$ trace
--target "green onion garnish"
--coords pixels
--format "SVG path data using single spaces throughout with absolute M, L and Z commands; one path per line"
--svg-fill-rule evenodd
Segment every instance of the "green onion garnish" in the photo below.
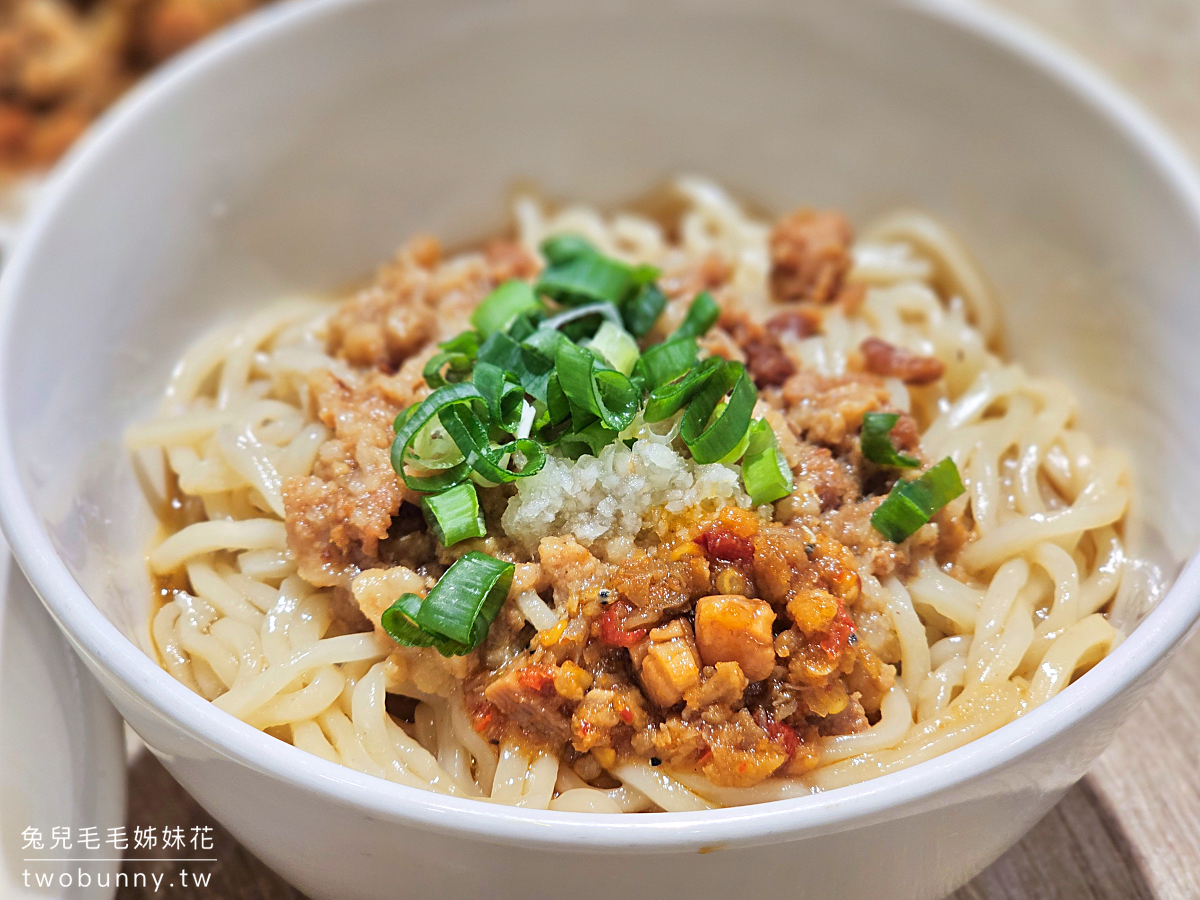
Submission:
M 473 312 L 470 318 L 471 324 L 485 337 L 507 328 L 519 314 L 540 308 L 540 304 L 531 287 L 527 282 L 514 279 L 505 282 L 490 293 Z
M 386 633 L 398 644 L 411 647 L 435 647 L 442 655 L 447 657 L 465 654 L 471 651 L 462 644 L 424 631 L 415 623 L 414 618 L 419 613 L 423 600 L 415 594 L 406 593 L 396 600 L 381 616 L 381 623 Z
M 514 564 L 472 550 L 454 562 L 424 599 L 410 593 L 403 594 L 382 615 L 382 626 L 392 639 L 405 646 L 432 646 L 445 657 L 467 654 L 481 643 L 505 599 L 513 578 Z
M 790 494 L 794 486 L 792 472 L 778 446 L 777 437 L 768 423 L 762 418 L 753 422 L 749 431 L 749 441 L 742 463 L 743 482 L 753 504 L 757 506 L 774 502 Z
M 694 397 L 714 374 L 723 361 L 720 357 L 713 356 L 705 359 L 683 378 L 658 387 L 651 391 L 643 415 L 644 421 L 651 423 L 661 421 L 673 415 Z
M 535 440 L 519 438 L 500 447 L 493 448 L 490 442 L 487 425 L 471 412 L 460 405 L 452 405 L 443 409 L 440 414 L 442 424 L 464 455 L 466 464 L 488 483 L 495 484 L 510 483 L 518 478 L 527 477 L 541 470 L 545 463 L 546 457 L 544 448 Z M 522 454 L 526 459 L 525 464 L 516 472 L 503 467 L 502 460 L 513 452 Z
M 587 254 L 595 254 L 596 250 L 587 240 L 577 234 L 563 234 L 550 237 L 544 240 L 540 247 L 542 254 L 551 265 L 560 265 L 579 256 Z
M 468 483 L 463 483 L 438 494 L 428 495 L 422 498 L 421 507 L 427 521 L 437 540 L 444 546 L 450 546 L 464 539 L 482 537 L 486 535 L 486 527 L 479 505 L 475 486 Z
M 628 427 L 636 415 L 640 397 L 628 378 L 616 370 L 599 368 L 595 355 L 566 340 L 559 343 L 555 362 L 556 370 L 562 390 L 574 408 L 572 412 L 574 421 L 578 410 L 600 419 L 606 428 L 619 432 Z
M 699 349 L 694 339 L 686 338 L 668 340 L 650 347 L 639 357 L 634 371 L 643 378 L 647 388 L 651 390 L 668 383 L 683 375 L 695 366 Z
M 749 428 L 754 405 L 757 400 L 757 392 L 742 363 L 724 360 L 714 371 L 712 375 L 688 405 L 681 422 L 680 434 L 696 462 L 703 464 L 720 461 L 736 448 Z M 722 410 L 718 406 L 727 393 L 730 397 Z
M 872 526 L 889 541 L 901 543 L 930 520 L 934 514 L 948 503 L 963 493 L 965 489 L 953 460 L 947 457 L 913 480 L 899 480 L 871 518 Z
M 718 320 L 721 310 L 708 292 L 702 292 L 693 299 L 684 320 L 674 333 L 671 338 L 698 338 L 704 335 Z
M 440 352 L 432 356 L 427 362 L 423 370 L 423 377 L 431 388 L 437 388 L 449 383 L 457 383 L 465 380 L 469 376 L 479 348 L 479 334 L 474 331 L 465 331 L 450 340 L 439 344 Z
M 570 402 L 562 388 L 558 373 L 554 371 L 549 378 L 547 387 L 546 412 L 549 425 L 556 426 L 568 419 L 571 415 Z
M 435 415 L 417 433 L 410 447 L 411 453 L 410 458 L 419 468 L 429 470 L 445 470 L 463 462 L 463 455 Z
M 894 413 L 869 412 L 864 414 L 861 429 L 861 448 L 863 456 L 870 461 L 880 465 L 908 468 L 919 467 L 920 460 L 900 453 L 892 443 L 889 434 L 896 424 L 899 416 Z
M 479 347 L 477 361 L 490 363 L 511 374 L 526 391 L 537 399 L 545 402 L 546 383 L 553 369 L 553 348 L 548 355 L 540 350 L 536 341 L 548 339 L 556 343 L 559 336 L 557 331 L 537 329 L 523 342 L 519 342 L 504 332 L 496 332 Z
M 548 339 L 546 331 L 556 332 L 560 331 L 570 339 L 576 341 L 593 336 L 605 320 L 620 328 L 622 320 L 615 306 L 608 302 L 597 302 L 569 309 L 543 321 L 539 327 L 540 336 L 536 332 L 525 339 L 526 343 L 532 343 L 536 346 L 539 340 L 544 341 Z
M 588 349 L 599 355 L 603 361 L 626 376 L 630 375 L 639 357 L 639 352 L 636 340 L 624 328 L 605 320 L 587 345 Z
M 600 421 L 596 421 L 581 430 L 564 433 L 559 439 L 558 446 L 563 455 L 571 459 L 577 459 L 582 455 L 587 454 L 598 457 L 603 448 L 615 442 L 618 438 L 618 432 L 607 428 Z
M 736 446 L 717 462 L 726 465 L 733 465 L 738 463 L 744 456 L 747 450 L 749 442 L 749 430 L 747 430 Z M 717 415 L 724 408 L 723 405 L 718 406 Z
M 573 257 L 560 264 L 552 264 L 543 271 L 535 287 L 536 293 L 544 295 L 565 306 L 574 306 L 597 302 L 620 303 L 635 286 L 630 267 L 618 261 L 592 253 L 588 253 Z
M 505 371 L 515 371 L 522 366 L 522 344 L 507 333 L 497 332 L 489 337 L 481 344 L 477 353 L 477 361 L 490 363 Z
M 545 464 L 545 452 L 541 445 L 531 439 L 518 439 L 498 448 L 491 448 L 487 425 L 479 417 L 480 410 L 486 414 L 486 398 L 473 383 L 444 386 L 434 391 L 414 408 L 400 413 L 395 422 L 396 437 L 391 448 L 391 465 L 410 488 L 424 492 L 437 492 L 462 483 L 472 470 L 492 483 L 504 483 L 536 473 Z M 419 469 L 428 469 L 412 451 L 418 434 L 436 416 L 464 458 L 434 475 L 411 475 L 406 468 L 410 464 Z M 526 464 L 517 472 L 508 471 L 498 462 L 513 451 L 526 456 Z
M 621 312 L 626 329 L 636 338 L 644 337 L 652 328 L 665 308 L 667 303 L 665 296 L 655 283 L 645 285 L 623 305 Z
M 427 492 L 440 491 L 459 483 L 467 477 L 470 467 L 465 458 L 433 475 L 424 476 L 409 474 L 407 467 L 411 462 L 417 470 L 431 468 L 422 464 L 422 460 L 413 453 L 413 446 L 419 432 L 433 420 L 457 405 L 464 405 L 470 410 L 474 401 L 484 402 L 483 396 L 472 383 L 463 383 L 438 388 L 416 406 L 402 412 L 397 417 L 394 424 L 396 436 L 391 448 L 391 465 L 411 489 Z
M 509 433 L 515 433 L 523 411 L 525 391 L 514 375 L 491 363 L 480 362 L 474 367 L 473 382 L 483 396 L 492 420 Z
M 574 306 L 591 302 L 606 301 L 621 307 L 645 286 L 652 284 L 659 275 L 659 270 L 652 266 L 644 265 L 633 266 L 600 254 L 584 239 L 576 235 L 561 235 L 546 239 L 540 247 L 549 264 L 533 289 L 564 306 Z

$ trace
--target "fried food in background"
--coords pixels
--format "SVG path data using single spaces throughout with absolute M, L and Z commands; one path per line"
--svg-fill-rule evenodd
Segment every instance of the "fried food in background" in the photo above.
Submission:
M 202 37 L 261 4 L 263 0 L 7 0 L 0 0 L 0 178 L 51 166 L 96 117 L 142 74 Z

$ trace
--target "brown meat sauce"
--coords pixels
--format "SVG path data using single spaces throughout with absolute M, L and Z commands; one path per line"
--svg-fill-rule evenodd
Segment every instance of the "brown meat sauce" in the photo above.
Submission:
M 545 537 L 533 558 L 502 535 L 499 523 L 510 489 L 480 490 L 490 536 L 446 550 L 430 538 L 406 488 L 390 469 L 391 417 L 426 393 L 419 372 L 437 340 L 457 331 L 472 306 L 505 277 L 533 277 L 538 265 L 514 244 L 496 244 L 470 262 L 448 267 L 431 241 L 413 242 L 331 321 L 330 349 L 362 374 L 360 384 L 345 385 L 329 372 L 313 376 L 313 410 L 332 432 L 311 474 L 284 487 L 289 539 L 306 579 L 343 588 L 363 568 L 403 565 L 434 579 L 463 551 L 476 548 L 518 563 L 514 586 L 484 645 L 470 657 L 464 692 L 473 727 L 490 742 L 512 736 L 551 747 L 581 774 L 629 758 L 702 774 L 718 785 L 749 786 L 772 776 L 801 775 L 819 764 L 821 737 L 860 731 L 879 719 L 881 699 L 896 679 L 896 642 L 861 637 L 868 618 L 875 636 L 880 613 L 865 607 L 859 570 L 881 576 L 909 573 L 921 557 L 941 554 L 970 528 L 945 511 L 901 546 L 883 540 L 868 520 L 895 478 L 862 459 L 858 437 L 865 412 L 889 411 L 884 375 L 863 369 L 833 379 L 808 371 L 787 351 L 787 340 L 820 330 L 820 306 L 856 293 L 843 283 L 849 267 L 850 226 L 834 214 L 800 213 L 782 220 L 771 240 L 777 311 L 767 328 L 755 322 L 722 290 L 729 272 L 716 258 L 662 278 L 674 305 L 700 286 L 713 290 L 724 313 L 706 341 L 725 355 L 741 355 L 760 387 L 760 400 L 796 479 L 795 493 L 776 504 L 773 517 L 731 507 L 706 517 L 667 516 L 622 560 L 600 559 L 570 535 Z M 542 633 L 527 624 L 514 601 L 529 589 L 566 616 Z M 919 424 L 903 414 L 893 433 L 902 450 L 920 453 Z

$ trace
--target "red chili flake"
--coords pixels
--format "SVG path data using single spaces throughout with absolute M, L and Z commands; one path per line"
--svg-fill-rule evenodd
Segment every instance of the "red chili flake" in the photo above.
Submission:
M 697 760 L 696 763 L 697 767 L 702 767 L 714 756 L 711 748 L 706 747 L 704 751 Z
M 520 669 L 517 673 L 517 680 L 521 687 L 533 692 L 541 694 L 549 694 L 553 692 L 555 673 L 551 667 L 539 664 L 531 664 Z
M 753 558 L 753 544 L 748 540 L 738 536 L 719 526 L 713 526 L 704 532 L 696 539 L 696 543 L 703 547 L 710 556 L 716 559 L 731 562 L 750 562 Z
M 502 716 L 497 707 L 487 701 L 482 701 L 473 708 L 471 717 L 473 729 L 479 734 L 490 739 L 494 739 L 498 736 L 497 732 L 502 723 Z
M 794 728 L 786 723 L 779 723 L 772 721 L 767 721 L 764 726 L 770 740 L 780 746 L 789 758 L 794 756 L 800 745 L 800 740 Z
M 842 601 L 838 599 L 838 613 L 818 645 L 831 658 L 837 658 L 850 645 L 851 639 L 855 632 L 855 627 L 852 620 L 845 611 Z
M 632 709 L 627 706 L 623 706 L 618 712 L 619 718 L 626 724 L 632 724 L 634 720 L 634 713 Z
M 628 605 L 621 601 L 610 606 L 599 618 L 599 634 L 601 642 L 614 646 L 631 647 L 646 637 L 648 630 L 644 628 L 631 630 L 626 630 L 623 626 L 623 620 L 629 609 Z
M 592 732 L 593 728 L 589 721 L 585 719 L 579 719 L 576 727 L 581 737 L 586 737 Z

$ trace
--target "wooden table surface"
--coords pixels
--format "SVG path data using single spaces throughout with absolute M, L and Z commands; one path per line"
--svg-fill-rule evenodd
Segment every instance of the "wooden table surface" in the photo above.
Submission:
M 1198 633 L 1181 649 L 1166 676 L 1089 773 L 1018 845 L 952 897 L 956 900 L 1193 900 L 1200 897 L 1200 702 L 1200 637 Z M 1200 159 L 1200 0 L 993 0 L 995 5 L 1028 20 L 1108 72 L 1170 126 L 1188 149 Z M 148 753 L 136 755 L 129 771 L 128 830 L 147 823 L 213 827 L 216 855 L 208 896 L 241 900 L 291 900 L 302 896 L 245 850 L 199 807 Z M 177 866 L 166 862 L 127 864 L 127 871 L 170 875 Z M 160 899 L 196 894 L 196 888 L 181 888 L 153 894 Z M 119 900 L 133 900 L 154 892 L 130 888 L 120 891 Z

